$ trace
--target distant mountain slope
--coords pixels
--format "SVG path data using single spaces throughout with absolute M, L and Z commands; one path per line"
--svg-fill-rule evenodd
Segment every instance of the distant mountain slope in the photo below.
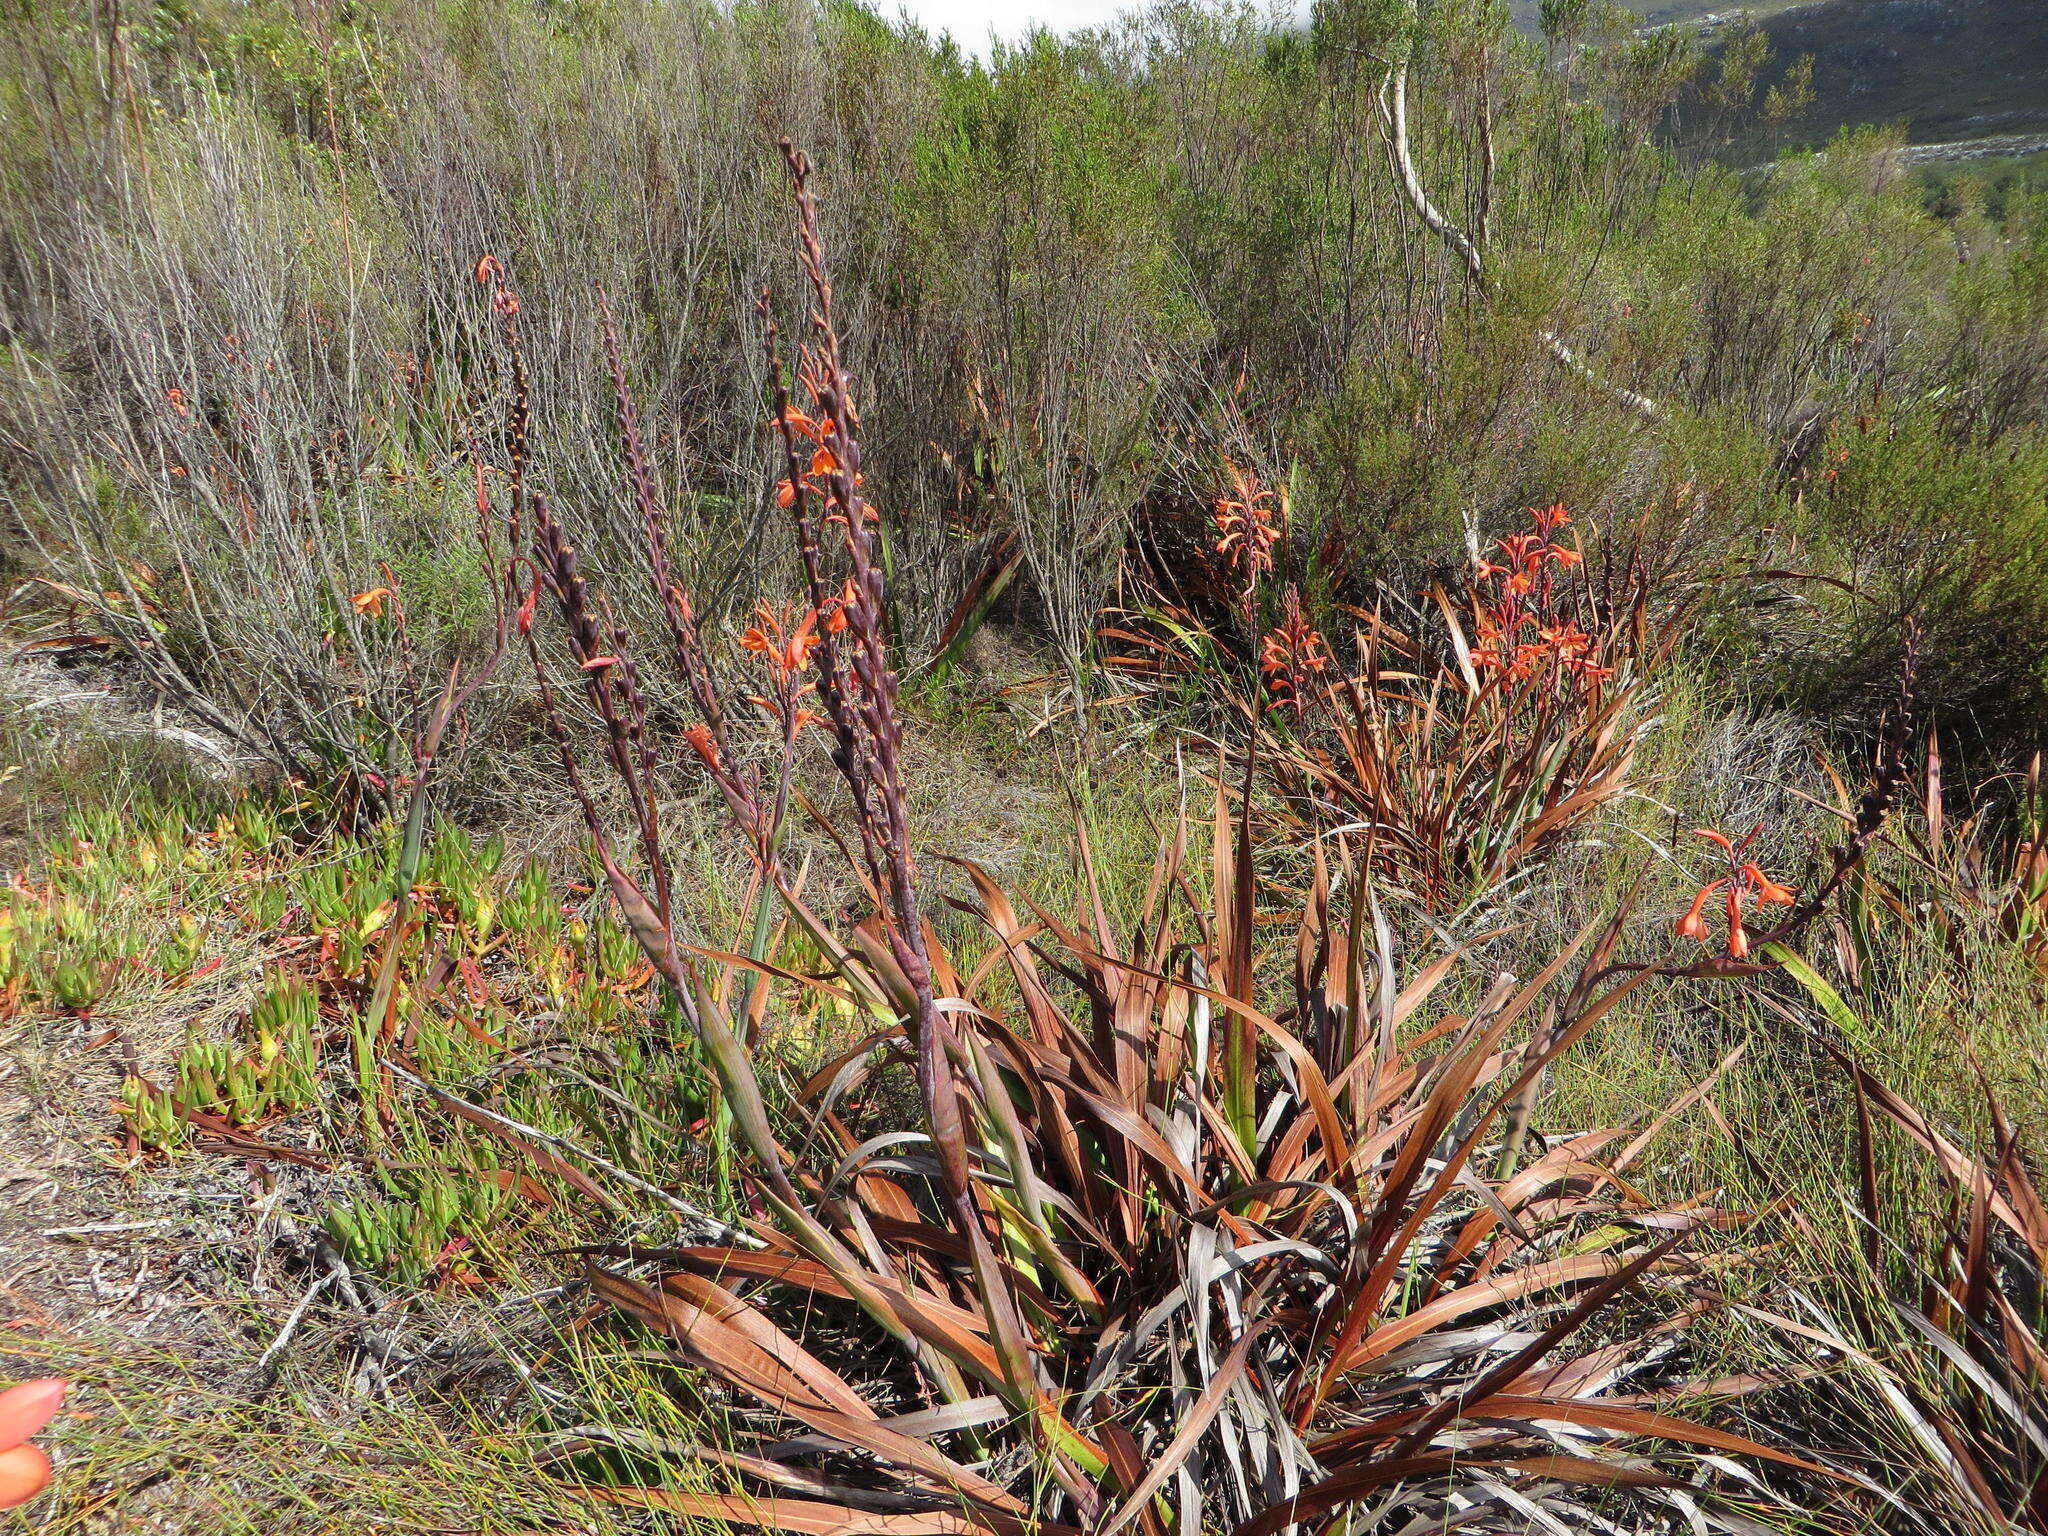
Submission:
M 1710 0 L 1625 0 L 1649 25 L 1699 25 L 1710 40 L 1730 26 L 1753 20 L 1769 34 L 1776 56 L 1774 74 L 1802 54 L 1814 55 L 1814 107 L 1806 116 L 1773 134 L 1773 145 L 1823 142 L 1845 124 L 1904 123 L 1910 140 L 1924 143 L 2048 131 L 2048 0 L 1825 0 L 1804 4 L 1717 4 Z M 1516 23 L 1533 29 L 1538 0 L 1515 0 Z
M 2048 128 L 2048 0 L 1824 0 L 1760 19 L 1782 62 L 1810 52 L 1814 57 L 1815 108 L 1786 134 L 1792 141 L 1824 139 L 1846 123 L 1903 122 L 1912 141 L 1935 142 Z

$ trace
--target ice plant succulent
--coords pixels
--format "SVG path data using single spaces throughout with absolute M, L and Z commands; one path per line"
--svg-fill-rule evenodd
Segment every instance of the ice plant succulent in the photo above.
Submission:
M 1751 906 L 1794 904 L 1797 891 L 1770 878 L 1749 852 L 1761 828 L 1761 824 L 1738 840 L 1712 828 L 1695 828 L 1692 833 L 1717 845 L 1725 856 L 1728 873 L 1700 887 L 1686 913 L 1673 926 L 1680 936 L 1704 942 L 1710 934 L 1706 908 L 1717 902 L 1726 921 L 1726 953 L 1733 959 L 1747 958 L 1751 948 L 1743 916 Z

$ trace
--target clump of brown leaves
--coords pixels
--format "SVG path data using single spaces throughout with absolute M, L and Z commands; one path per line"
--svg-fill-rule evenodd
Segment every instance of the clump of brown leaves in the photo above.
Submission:
M 740 955 L 679 933 L 656 788 L 665 764 L 637 661 L 544 496 L 532 497 L 534 588 L 552 597 L 600 748 L 629 806 L 631 855 L 587 788 L 528 603 L 522 615 L 569 781 L 583 804 L 611 893 L 697 1039 L 737 1130 L 750 1213 L 712 1242 L 661 1251 L 613 1250 L 626 1266 L 591 1269 L 592 1286 L 735 1394 L 758 1441 L 706 1451 L 736 1478 L 731 1493 L 611 1487 L 605 1497 L 788 1531 L 1017 1532 L 1323 1528 L 1366 1503 L 1371 1525 L 1454 1519 L 1470 1530 L 1576 1519 L 1587 1487 L 1662 1496 L 1676 1473 L 1618 1449 L 1634 1437 L 1803 1465 L 1792 1456 L 1658 1411 L 1677 1382 L 1650 1372 L 1649 1336 L 1580 1343 L 1589 1322 L 1624 1293 L 1685 1297 L 1708 1272 L 1680 1250 L 1688 1234 L 1742 1223 L 1708 1201 L 1662 1209 L 1624 1179 L 1656 1130 L 1598 1132 L 1561 1142 L 1493 1180 L 1479 1173 L 1510 1102 L 1651 974 L 1552 993 L 1589 936 L 1523 983 L 1503 974 L 1462 1010 L 1433 1003 L 1459 970 L 1455 951 L 1409 967 L 1368 911 L 1365 869 L 1341 857 L 1284 913 L 1260 909 L 1249 826 L 1218 796 L 1203 900 L 1195 897 L 1187 827 L 1166 839 L 1132 931 L 1113 926 L 1098 891 L 1076 919 L 1018 905 L 983 871 L 966 866 L 980 951 L 956 956 L 926 921 L 902 786 L 897 686 L 883 624 L 885 577 L 804 157 L 787 147 L 811 309 L 792 396 L 769 322 L 785 473 L 778 491 L 806 576 L 801 604 L 750 648 L 773 659 L 780 750 L 764 765 L 734 750 L 702 632 L 666 557 L 659 500 L 641 463 L 629 394 L 620 386 L 621 441 L 674 656 L 698 708 L 682 743 L 718 791 L 780 914 Z M 779 855 L 799 730 L 821 719 L 858 836 L 843 846 L 872 914 L 849 929 L 811 910 Z M 732 969 L 851 1003 L 873 1030 L 778 1107 L 727 984 Z M 892 1072 L 915 1081 L 920 1122 L 892 1123 L 853 1105 L 855 1084 Z M 828 964 L 810 977 L 776 963 L 772 933 L 801 932 Z M 1285 965 L 1256 943 L 1277 924 L 1293 938 Z

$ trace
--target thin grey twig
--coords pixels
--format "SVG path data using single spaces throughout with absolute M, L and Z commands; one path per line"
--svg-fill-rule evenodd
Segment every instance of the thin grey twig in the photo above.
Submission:
M 439 1101 L 459 1104 L 463 1111 L 582 1159 L 596 1169 L 638 1191 L 654 1197 L 672 1209 L 703 1223 L 719 1241 L 761 1246 L 760 1241 L 656 1185 L 633 1174 L 570 1140 L 448 1094 L 389 1060 L 380 1060 L 381 1067 Z

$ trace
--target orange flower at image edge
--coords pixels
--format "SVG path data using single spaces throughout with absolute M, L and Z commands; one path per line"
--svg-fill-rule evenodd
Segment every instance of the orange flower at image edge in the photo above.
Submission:
M 43 1450 L 27 1442 L 45 1427 L 61 1405 L 69 1383 L 55 1378 L 25 1382 L 0 1394 L 0 1509 L 14 1508 L 34 1498 L 48 1485 L 52 1474 L 52 1462 Z

